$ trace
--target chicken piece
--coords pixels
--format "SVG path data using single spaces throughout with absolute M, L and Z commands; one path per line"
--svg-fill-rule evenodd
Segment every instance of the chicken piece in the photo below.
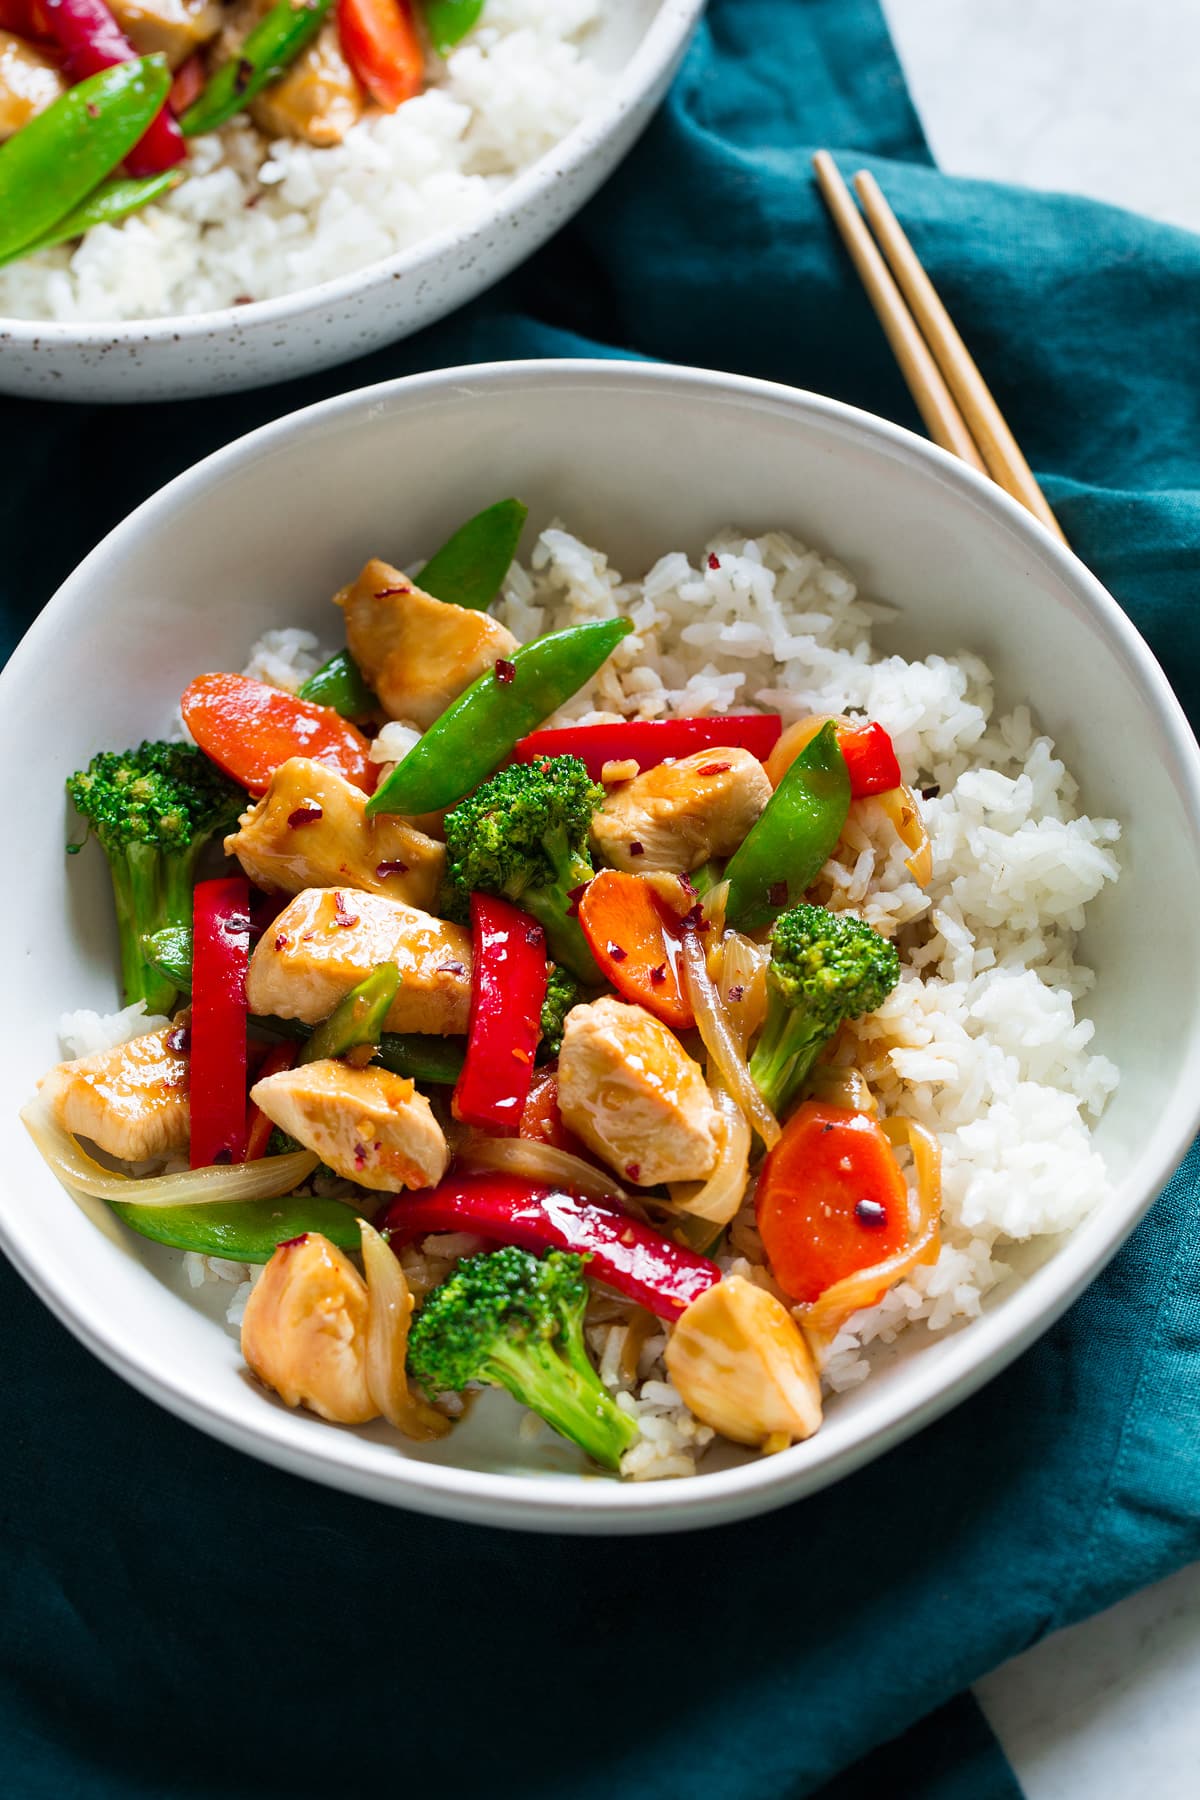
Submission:
M 289 137 L 323 148 L 337 146 L 360 119 L 365 108 L 365 95 L 343 52 L 336 19 L 331 17 L 323 25 L 315 38 L 299 55 L 279 80 L 269 85 L 250 105 L 251 119 L 270 138 Z
M 509 630 L 484 612 L 460 607 L 428 596 L 403 573 L 377 558 L 367 562 L 357 579 L 334 596 L 334 603 L 344 611 L 348 649 L 390 715 L 424 730 L 485 670 L 510 657 L 518 645 Z
M 223 9 L 218 0 L 109 0 L 110 9 L 139 55 L 164 53 L 172 70 L 178 68 L 191 54 L 216 37 L 223 27 Z
M 368 1302 L 366 1283 L 347 1257 L 320 1233 L 309 1233 L 278 1246 L 246 1302 L 241 1335 L 242 1354 L 254 1374 L 291 1406 L 303 1405 L 333 1423 L 360 1424 L 378 1416 L 379 1410 L 370 1397 L 366 1373 Z
M 250 962 L 246 988 L 251 1013 L 298 1019 L 313 1025 L 329 1016 L 341 999 L 383 961 L 396 962 L 401 984 L 385 1021 L 386 1030 L 448 1035 L 467 1032 L 471 992 L 472 946 L 469 931 L 397 901 L 350 889 L 311 888 L 296 896 L 261 937 Z
M 0 142 L 7 140 L 43 111 L 65 92 L 66 84 L 54 63 L 29 42 L 9 32 L 0 30 Z
M 238 832 L 225 839 L 225 852 L 237 856 L 249 878 L 263 888 L 295 894 L 307 888 L 346 882 L 351 887 L 426 908 L 436 902 L 445 866 L 445 846 L 424 835 L 403 817 L 383 814 L 371 820 L 366 814 L 366 795 L 337 772 L 308 758 L 294 757 L 277 767 L 266 793 L 241 816 Z
M 610 789 L 592 821 L 592 838 L 601 856 L 614 867 L 636 874 L 656 870 L 685 874 L 715 856 L 728 856 L 739 847 L 772 796 L 771 784 L 760 762 L 743 748 L 717 747 L 656 766 Z
M 691 1303 L 671 1331 L 664 1358 L 672 1383 L 695 1416 L 732 1441 L 775 1449 L 812 1435 L 822 1423 L 820 1384 L 809 1348 L 786 1307 L 770 1293 L 739 1276 L 726 1276 Z
M 574 1007 L 567 1016 L 558 1065 L 558 1106 L 564 1123 L 596 1153 L 634 1185 L 651 1186 L 665 1181 L 702 1179 L 710 1173 L 716 1160 L 722 1125 L 699 1066 L 687 1053 L 671 1031 L 641 1007 L 605 997 L 593 1003 Z
M 184 1014 L 170 1025 L 112 1048 L 55 1066 L 38 1084 L 64 1130 L 90 1139 L 110 1155 L 133 1163 L 187 1148 L 190 1127 L 188 1031 L 189 1014 Z
M 416 1091 L 413 1081 L 376 1066 L 356 1068 L 338 1060 L 323 1059 L 266 1077 L 256 1084 L 250 1097 L 277 1126 L 311 1150 L 339 1174 L 367 1188 L 389 1192 L 435 1185 L 445 1173 L 450 1158 L 446 1140 L 425 1096 Z

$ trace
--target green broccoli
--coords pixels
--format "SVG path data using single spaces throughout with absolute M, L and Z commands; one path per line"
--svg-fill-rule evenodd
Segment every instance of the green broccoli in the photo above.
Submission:
M 447 855 L 447 910 L 463 918 L 470 891 L 481 890 L 510 900 L 542 923 L 551 957 L 583 980 L 599 983 L 600 977 L 578 920 L 573 893 L 592 879 L 595 872 L 587 850 L 592 815 L 604 799 L 604 789 L 592 781 L 582 761 L 570 755 L 506 766 L 446 814 L 445 823 Z
M 68 794 L 108 858 L 115 897 L 125 1004 L 143 1000 L 150 1012 L 167 1012 L 176 996 L 177 984 L 157 963 L 142 940 L 169 927 L 191 931 L 192 893 L 200 854 L 214 835 L 233 825 L 246 797 L 194 746 L 145 741 L 136 749 L 122 753 L 102 752 L 65 782 Z
M 565 1020 L 568 1013 L 584 997 L 580 984 L 569 971 L 555 963 L 551 965 L 546 994 L 541 1013 L 541 1036 L 537 1053 L 539 1061 L 548 1061 L 556 1057 L 561 1049 Z
M 588 1297 L 581 1256 L 555 1251 L 540 1259 L 520 1248 L 510 1246 L 462 1259 L 449 1277 L 429 1295 L 414 1322 L 408 1346 L 409 1372 L 429 1395 L 461 1390 L 470 1382 L 500 1385 L 603 1466 L 614 1470 L 638 1434 L 636 1421 L 620 1410 L 601 1383 L 589 1359 L 583 1335 L 583 1319 Z
M 844 1019 L 856 1017 L 880 1007 L 899 979 L 899 960 L 894 946 L 859 918 L 802 903 L 778 916 L 771 938 L 771 960 L 767 973 L 768 1007 L 765 1023 L 750 1060 L 750 1073 L 768 1104 L 777 1114 L 786 1109 L 808 1075 L 816 1056 Z

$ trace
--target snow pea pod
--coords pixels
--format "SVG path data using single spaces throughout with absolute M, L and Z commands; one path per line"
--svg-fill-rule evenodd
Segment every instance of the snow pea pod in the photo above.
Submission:
M 195 136 L 215 130 L 248 106 L 258 93 L 281 75 L 319 31 L 334 0 L 279 0 L 246 37 L 238 52 L 218 68 L 198 98 L 178 121 L 184 136 Z
M 0 259 L 4 262 L 29 255 L 82 236 L 96 225 L 117 223 L 173 190 L 182 180 L 181 174 L 173 169 L 148 177 L 115 177 L 104 182 L 67 213 L 49 230 L 30 243 Z
M 314 1196 L 296 1196 L 270 1200 L 159 1207 L 109 1201 L 113 1212 L 138 1235 L 177 1249 L 251 1263 L 267 1263 L 278 1244 L 310 1232 L 320 1232 L 343 1250 L 357 1250 L 361 1242 L 354 1209 L 336 1200 Z
M 444 1038 L 426 1034 L 385 1032 L 381 1037 L 378 1049 L 378 1061 L 392 1072 L 434 1085 L 454 1086 L 464 1063 L 465 1047 L 463 1038 Z
M 730 924 L 745 932 L 766 924 L 801 898 L 835 848 L 848 812 L 852 792 L 846 762 L 838 743 L 836 722 L 828 722 L 792 763 L 759 818 L 725 869 L 729 890 L 725 915 Z
M 298 697 L 331 708 L 343 717 L 356 721 L 368 718 L 379 710 L 379 703 L 365 682 L 356 663 L 348 651 L 343 650 L 332 657 L 307 680 L 298 691 Z
M 495 597 L 512 562 L 529 509 L 519 500 L 505 499 L 473 516 L 436 552 L 417 577 L 421 589 L 436 598 L 473 610 L 485 610 Z
M 0 262 L 32 247 L 97 188 L 136 143 L 164 104 L 172 79 L 164 56 L 155 55 L 113 65 L 75 85 L 0 147 Z
M 423 10 L 430 39 L 439 55 L 445 56 L 476 24 L 483 13 L 485 0 L 424 0 Z
M 366 978 L 347 993 L 330 1015 L 316 1027 L 300 1051 L 299 1062 L 305 1064 L 322 1059 L 339 1057 L 362 1045 L 375 1045 L 379 1042 L 384 1020 L 399 987 L 399 971 L 395 962 L 380 963 Z
M 381 812 L 417 815 L 450 807 L 501 766 L 519 740 L 569 699 L 594 675 L 633 627 L 631 620 L 616 618 L 584 623 L 527 643 L 476 679 L 427 730 L 366 804 L 369 817 Z

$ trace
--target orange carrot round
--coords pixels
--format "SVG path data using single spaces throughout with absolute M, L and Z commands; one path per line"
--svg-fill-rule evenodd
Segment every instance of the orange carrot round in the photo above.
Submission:
M 333 768 L 361 789 L 370 793 L 375 775 L 364 735 L 332 709 L 304 700 L 259 681 L 226 672 L 201 675 L 191 682 L 182 696 L 181 707 L 185 724 L 201 750 L 238 783 L 254 794 L 265 792 L 276 769 L 291 757 L 307 757 Z
M 693 1011 L 679 981 L 680 921 L 646 880 L 635 875 L 605 868 L 587 886 L 579 901 L 579 921 L 600 970 L 624 1000 L 639 1004 L 672 1029 L 689 1029 L 695 1022 Z

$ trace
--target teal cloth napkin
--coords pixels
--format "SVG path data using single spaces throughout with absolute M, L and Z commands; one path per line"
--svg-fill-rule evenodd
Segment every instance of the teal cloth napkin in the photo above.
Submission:
M 0 1271 L 4 1341 L 0 1711 L 9 1789 L 25 1797 L 367 1793 L 382 1780 L 422 1793 L 558 1800 L 669 1800 L 696 1793 L 742 1800 L 910 1795 L 925 1800 L 1008 1800 L 1019 1791 L 963 1689 L 996 1662 L 1200 1553 L 1200 1162 L 1194 1152 L 1121 1255 L 1041 1344 L 959 1410 L 837 1488 L 761 1520 L 685 1538 L 623 1541 L 516 1537 L 403 1515 L 303 1484 L 211 1443 L 148 1404 L 87 1356 L 6 1269 Z M 822 142 L 874 167 L 981 363 L 1076 546 L 1144 630 L 1186 702 L 1196 706 L 1200 505 L 1200 240 L 1103 206 L 948 179 L 933 169 L 874 0 L 714 0 L 679 80 L 640 148 L 574 225 L 500 288 L 422 337 L 302 384 L 226 399 L 124 411 L 0 402 L 3 621 L 11 641 L 100 534 L 169 476 L 240 431 L 324 394 L 420 368 L 495 356 L 630 352 L 745 371 L 821 390 L 915 425 L 909 398 L 811 185 L 807 155 Z

